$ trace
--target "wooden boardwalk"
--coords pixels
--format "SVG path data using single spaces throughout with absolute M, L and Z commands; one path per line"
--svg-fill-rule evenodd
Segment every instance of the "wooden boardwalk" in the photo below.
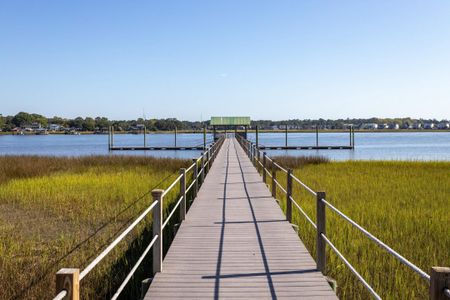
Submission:
M 286 218 L 241 147 L 233 137 L 224 142 L 219 154 L 175 238 L 164 260 L 162 273 L 157 273 L 144 299 L 338 299 L 324 277 L 316 268 L 316 264 Z

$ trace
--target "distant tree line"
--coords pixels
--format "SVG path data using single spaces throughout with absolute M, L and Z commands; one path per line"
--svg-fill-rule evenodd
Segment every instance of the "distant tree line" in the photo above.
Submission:
M 63 118 L 56 116 L 49 118 L 39 114 L 23 112 L 20 112 L 13 116 L 4 116 L 0 114 L 0 129 L 4 131 L 10 131 L 15 128 L 22 128 L 30 125 L 34 123 L 46 128 L 51 124 L 55 124 L 64 128 L 68 128 L 85 131 L 106 130 L 111 125 L 118 131 L 127 131 L 132 130 L 138 125 L 145 125 L 148 131 L 165 131 L 177 129 L 180 130 L 201 130 L 205 125 L 209 125 L 209 121 L 204 122 L 196 121 L 181 121 L 174 118 L 145 120 L 141 118 L 134 120 L 110 120 L 105 117 L 84 117 L 86 118 L 78 117 L 73 119 Z M 446 120 L 426 119 L 400 118 L 356 118 L 348 119 L 303 119 L 305 120 L 295 119 L 278 121 L 266 120 L 259 120 L 251 121 L 251 127 L 259 126 L 262 129 L 271 129 L 275 127 L 282 128 L 284 124 L 297 129 L 309 129 L 319 125 L 320 128 L 335 129 L 345 129 L 350 124 L 357 126 L 369 123 L 376 123 L 397 124 L 401 127 L 407 124 L 409 125 L 419 123 L 419 124 L 446 122 Z
M 23 128 L 38 124 L 43 127 L 46 128 L 53 124 L 58 125 L 62 128 L 72 129 L 86 131 L 107 130 L 109 126 L 114 126 L 115 130 L 120 131 L 130 131 L 138 125 L 145 125 L 148 131 L 160 131 L 173 130 L 176 128 L 180 130 L 199 130 L 208 123 L 195 121 L 181 121 L 174 118 L 162 119 L 153 119 L 145 120 L 141 118 L 134 120 L 110 120 L 105 117 L 85 117 L 87 118 L 77 117 L 73 119 L 63 118 L 56 116 L 49 118 L 39 114 L 23 112 L 20 112 L 13 116 L 4 116 L 0 114 L 0 128 L 4 131 L 10 131 L 16 128 Z
M 419 124 L 423 125 L 428 123 L 432 123 L 436 124 L 442 122 L 449 122 L 446 120 L 428 119 L 400 118 L 374 118 L 358 118 L 336 119 L 302 119 L 304 120 L 296 119 L 278 121 L 266 120 L 261 120 L 251 121 L 251 126 L 253 127 L 257 126 L 263 129 L 268 129 L 276 127 L 282 128 L 287 124 L 290 128 L 303 129 L 311 129 L 317 126 L 320 128 L 335 129 L 344 129 L 348 128 L 348 125 L 352 125 L 356 127 L 360 127 L 365 124 L 398 124 L 401 129 L 406 125 Z

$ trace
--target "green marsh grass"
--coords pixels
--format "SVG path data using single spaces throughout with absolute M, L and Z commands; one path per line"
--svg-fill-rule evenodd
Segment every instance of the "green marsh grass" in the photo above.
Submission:
M 294 175 L 316 191 L 325 191 L 329 202 L 409 260 L 429 274 L 431 266 L 450 266 L 450 215 L 448 211 L 450 204 L 450 162 L 359 161 L 329 162 L 311 158 L 304 160 L 292 159 L 288 157 L 276 157 L 275 161 L 294 169 Z M 341 252 L 383 299 L 428 299 L 428 285 L 424 279 L 402 264 L 327 207 L 326 211 L 327 225 L 327 235 Z M 337 280 L 338 286 L 338 295 L 343 299 L 371 299 L 370 295 L 339 258 L 327 246 L 327 275 Z M 299 226 L 299 235 L 314 258 L 315 256 L 315 230 L 293 205 L 293 222 Z M 316 198 L 294 181 L 293 186 L 293 197 L 315 222 Z M 280 204 L 285 211 L 286 197 L 278 190 L 277 199 L 281 199 Z M 277 172 L 278 179 L 286 187 L 286 176 L 281 172 Z
M 82 269 L 93 259 L 133 220 L 152 202 L 149 191 L 154 188 L 165 188 L 178 176 L 180 167 L 186 167 L 191 163 L 187 160 L 116 156 L 112 157 L 56 158 L 51 157 L 7 156 L 0 159 L 0 299 L 51 299 L 54 293 L 54 280 L 55 272 L 62 267 L 74 267 Z M 103 299 L 111 296 L 151 239 L 151 213 L 142 223 L 101 262 L 81 283 L 82 299 Z M 150 277 L 151 263 L 150 257 L 144 261 L 145 268 L 140 269 L 134 280 L 124 292 L 125 298 L 136 298 L 139 291 L 140 279 Z M 164 212 L 166 216 L 178 196 L 179 188 L 177 185 L 164 199 Z M 165 251 L 173 235 L 173 225 L 178 221 L 176 216 L 165 230 Z

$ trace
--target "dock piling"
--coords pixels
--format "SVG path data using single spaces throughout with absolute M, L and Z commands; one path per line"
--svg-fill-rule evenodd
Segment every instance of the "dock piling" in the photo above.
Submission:
M 204 126 L 203 131 L 203 137 L 204 151 L 206 148 L 206 126 Z
M 319 145 L 319 136 L 318 138 L 319 130 L 318 125 L 316 125 L 316 147 L 320 146 Z
M 146 134 L 147 134 L 146 130 L 146 126 L 144 124 L 144 147 L 148 146 L 147 145 L 146 140 Z
M 288 126 L 286 123 L 285 128 L 285 147 L 288 147 Z

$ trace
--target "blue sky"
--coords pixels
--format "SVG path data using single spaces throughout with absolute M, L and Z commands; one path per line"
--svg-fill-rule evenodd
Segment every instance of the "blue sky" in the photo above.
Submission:
M 0 113 L 6 115 L 24 111 L 68 117 L 100 115 L 115 119 L 129 119 L 141 117 L 144 111 L 147 118 L 174 117 L 191 120 L 207 119 L 212 115 L 249 115 L 255 119 L 378 117 L 406 116 L 432 118 L 450 118 L 450 1 L 298 1 L 252 1 L 248 0 L 226 1 L 9 1 L 0 0 Z

